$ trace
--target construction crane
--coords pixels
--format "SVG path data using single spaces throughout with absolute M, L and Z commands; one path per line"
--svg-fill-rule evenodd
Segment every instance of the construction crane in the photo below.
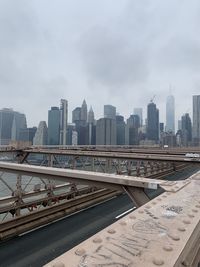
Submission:
M 150 100 L 150 101 L 152 104 L 156 96 L 155 94 Z

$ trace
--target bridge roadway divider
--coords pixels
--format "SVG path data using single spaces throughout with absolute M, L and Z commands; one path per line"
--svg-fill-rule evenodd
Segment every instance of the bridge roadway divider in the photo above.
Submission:
M 88 194 L 83 196 L 78 196 L 75 198 L 63 203 L 54 205 L 50 207 L 47 207 L 41 210 L 36 212 L 34 211 L 26 215 L 18 217 L 14 220 L 7 221 L 0 224 L 0 241 L 5 240 L 18 235 L 34 229 L 35 228 L 49 223 L 56 220 L 90 206 L 109 199 L 121 193 L 114 190 L 106 189 L 100 189 L 100 190 Z

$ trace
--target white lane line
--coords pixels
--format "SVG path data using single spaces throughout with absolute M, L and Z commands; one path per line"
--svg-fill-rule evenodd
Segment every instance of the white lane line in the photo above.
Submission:
M 118 219 L 128 213 L 134 210 L 135 209 L 137 208 L 135 207 L 134 207 L 130 209 L 115 217 L 115 219 Z

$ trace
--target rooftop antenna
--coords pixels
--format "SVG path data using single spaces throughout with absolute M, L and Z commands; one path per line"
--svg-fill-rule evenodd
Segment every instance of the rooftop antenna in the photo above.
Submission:
M 150 100 L 150 101 L 152 104 L 156 96 L 155 94 Z

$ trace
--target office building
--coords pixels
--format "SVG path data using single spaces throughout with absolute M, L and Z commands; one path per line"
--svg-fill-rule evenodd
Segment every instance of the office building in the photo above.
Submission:
M 139 143 L 139 133 L 140 121 L 140 117 L 137 115 L 130 115 L 130 116 L 127 120 L 127 122 L 125 132 L 125 141 L 126 145 L 138 145 Z
M 141 108 L 134 108 L 133 116 L 134 115 L 138 115 L 140 119 L 140 128 L 143 124 L 143 109 Z
M 88 113 L 88 123 L 90 124 L 94 124 L 95 122 L 94 113 L 92 107 L 90 107 L 90 109 Z
M 87 122 L 87 105 L 85 100 L 84 98 L 81 108 L 81 120 L 85 122 L 86 125 Z
M 193 98 L 193 128 L 192 132 L 193 144 L 196 145 L 200 145 L 200 95 L 194 95 Z
M 32 128 L 20 129 L 19 140 L 20 141 L 26 142 L 30 142 L 30 144 L 33 144 L 33 139 L 35 135 L 37 128 L 38 127 L 30 127 Z
M 76 121 L 80 121 L 81 119 L 81 107 L 76 107 L 72 112 L 72 123 L 76 123 Z
M 8 108 L 3 108 L 5 109 L 0 110 L 0 145 L 8 145 L 12 139 L 12 141 L 18 141 L 19 139 L 20 130 L 23 129 L 24 129 L 27 127 L 26 123 L 26 119 L 25 115 Z
M 159 138 L 159 111 L 156 107 L 156 104 L 152 102 L 150 102 L 147 107 L 147 139 L 155 142 L 156 143 L 158 142 Z
M 45 121 L 40 121 L 40 122 L 36 131 L 35 135 L 33 139 L 33 145 L 39 145 L 44 146 L 42 145 L 47 145 L 48 137 L 48 132 L 47 125 Z
M 51 110 L 48 111 L 48 145 L 59 145 L 60 135 L 60 111 L 58 107 L 51 107 Z
M 175 102 L 174 97 L 175 96 L 171 95 L 167 97 L 166 106 L 166 132 L 171 132 L 175 133 Z
M 96 132 L 96 144 L 99 145 L 116 145 L 116 120 L 115 120 L 108 118 L 102 118 L 98 120 L 97 119 Z
M 12 124 L 11 137 L 12 141 L 19 141 L 19 136 L 21 128 L 22 129 L 26 129 L 27 127 L 26 116 L 23 114 L 18 112 L 14 112 L 13 122 Z
M 119 145 L 125 145 L 125 126 L 124 117 L 119 115 L 117 115 L 116 118 L 116 144 Z
M 187 146 L 191 144 L 192 140 L 192 126 L 191 119 L 188 113 L 184 114 L 181 118 L 181 131 L 182 135 L 181 142 L 183 146 Z
M 61 99 L 60 110 L 60 145 L 66 145 L 67 143 L 67 131 L 68 115 L 68 101 L 64 99 Z
M 104 105 L 104 118 L 107 118 L 115 120 L 116 118 L 116 107 L 115 107 L 111 105 Z

